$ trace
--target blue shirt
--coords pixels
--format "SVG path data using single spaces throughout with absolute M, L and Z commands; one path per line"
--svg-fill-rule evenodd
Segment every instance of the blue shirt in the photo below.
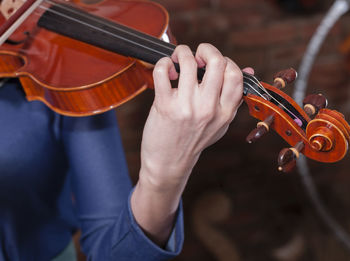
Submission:
M 88 256 L 88 260 L 166 260 L 175 256 L 180 252 L 183 242 L 183 232 L 182 209 L 180 205 L 172 235 L 174 245 L 172 251 L 160 248 L 148 239 L 135 221 L 130 208 L 130 196 L 132 185 L 129 178 L 114 111 L 94 116 L 77 118 L 61 116 L 53 112 L 39 101 L 27 102 L 23 92 L 17 81 L 12 80 L 0 88 L 0 260 L 23 261 L 48 261 L 60 253 L 70 242 L 72 233 L 78 228 L 82 230 L 81 246 L 84 253 Z

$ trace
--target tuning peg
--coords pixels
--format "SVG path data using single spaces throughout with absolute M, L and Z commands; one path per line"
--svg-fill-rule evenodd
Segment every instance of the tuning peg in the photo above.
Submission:
M 321 94 L 312 94 L 305 97 L 305 99 L 303 101 L 304 109 L 307 114 L 311 117 L 317 114 L 320 109 L 325 108 L 327 107 L 328 103 L 327 99 Z
M 273 85 L 279 89 L 283 89 L 286 85 L 292 83 L 297 77 L 297 72 L 292 68 L 291 68 L 279 72 L 274 75 L 273 80 L 274 78 L 274 83 Z
M 299 155 L 301 151 L 304 147 L 304 143 L 303 142 L 299 142 L 293 147 L 289 148 L 285 148 L 280 151 L 278 158 L 278 170 L 281 171 L 285 172 L 289 172 L 294 169 L 294 168 L 296 164 L 296 159 L 299 158 Z
M 252 131 L 250 133 L 247 137 L 246 140 L 248 143 L 252 143 L 256 141 L 263 136 L 268 132 L 269 132 L 270 125 L 271 125 L 274 119 L 274 115 L 270 115 L 263 121 L 257 123 L 257 128 L 256 128 Z

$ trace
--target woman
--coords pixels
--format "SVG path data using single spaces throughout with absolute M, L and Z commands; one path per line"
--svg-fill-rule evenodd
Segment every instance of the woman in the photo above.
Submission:
M 171 57 L 159 60 L 154 69 L 155 98 L 144 129 L 141 150 L 141 168 L 136 186 L 132 189 L 125 162 L 114 113 L 110 112 L 95 116 L 79 118 L 72 118 L 59 115 L 51 111 L 40 102 L 27 102 L 17 80 L 10 80 L 0 90 L 1 153 L 0 160 L 0 260 L 54 260 L 65 257 L 70 249 L 71 235 L 76 228 L 82 229 L 81 246 L 89 260 L 165 260 L 176 256 L 181 250 L 183 239 L 182 209 L 180 199 L 192 170 L 203 150 L 223 136 L 236 113 L 242 99 L 242 73 L 234 62 L 224 56 L 212 45 L 200 44 L 194 57 L 188 46 L 178 46 Z M 197 82 L 197 68 L 206 66 L 206 72 L 201 83 Z M 178 88 L 171 88 L 170 81 L 178 78 Z M 175 71 L 174 62 L 179 63 L 181 70 L 180 76 Z

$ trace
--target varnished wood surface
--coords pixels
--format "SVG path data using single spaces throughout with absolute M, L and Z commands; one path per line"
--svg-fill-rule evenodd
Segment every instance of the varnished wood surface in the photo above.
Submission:
M 72 116 L 84 116 L 103 112 L 119 105 L 130 99 L 147 88 L 152 88 L 151 72 L 147 67 L 135 60 L 59 35 L 36 26 L 39 15 L 32 15 L 16 32 L 10 39 L 17 40 L 23 39 L 25 31 L 30 31 L 31 37 L 23 44 L 14 46 L 6 44 L 0 47 L 0 77 L 19 77 L 29 100 L 41 100 L 52 109 L 61 114 Z M 120 1 L 106 0 L 99 3 L 90 5 L 80 4 L 80 7 L 84 8 L 89 12 L 130 27 L 159 38 L 166 32 L 168 25 L 168 15 L 164 8 L 157 4 L 145 1 Z M 4 22 L 5 18 L 1 17 L 0 22 Z M 39 14 L 43 12 L 39 9 Z
M 349 126 L 345 120 L 332 110 L 324 109 L 320 111 L 324 112 L 322 117 L 316 121 L 311 121 L 307 115 L 289 96 L 269 85 L 265 83 L 262 83 L 265 89 L 272 90 L 280 95 L 296 108 L 299 113 L 308 121 L 308 127 L 306 132 L 301 129 L 295 121 L 289 117 L 287 113 L 277 106 L 270 102 L 260 97 L 250 94 L 245 97 L 245 101 L 247 104 L 249 109 L 249 113 L 254 117 L 262 121 L 271 115 L 274 115 L 274 120 L 271 125 L 271 128 L 275 130 L 289 145 L 294 146 L 301 141 L 304 143 L 305 147 L 301 152 L 306 156 L 317 161 L 330 163 L 341 160 L 346 154 L 348 149 L 349 135 Z M 311 146 L 309 138 L 316 133 L 315 132 L 320 127 L 327 127 L 334 135 L 333 147 L 326 151 L 317 151 Z

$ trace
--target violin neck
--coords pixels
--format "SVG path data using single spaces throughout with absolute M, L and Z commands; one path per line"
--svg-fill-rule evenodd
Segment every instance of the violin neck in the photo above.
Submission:
M 50 7 L 40 18 L 38 22 L 38 26 L 57 33 L 104 49 L 113 52 L 126 56 L 132 57 L 149 63 L 154 64 L 163 57 L 171 55 L 175 48 L 173 44 L 167 43 L 159 39 L 127 27 L 96 16 L 83 11 L 66 4 L 57 4 Z
M 56 4 L 47 9 L 38 21 L 38 26 L 73 39 L 81 41 L 103 49 L 123 55 L 141 60 L 154 65 L 161 58 L 171 56 L 176 46 L 170 43 L 165 42 L 155 37 L 143 33 L 123 25 L 115 23 L 110 21 L 83 11 L 67 4 Z M 252 84 L 255 85 L 256 79 L 252 79 L 253 76 L 243 72 L 244 76 L 243 80 L 244 84 L 244 95 L 250 93 L 252 88 Z M 198 68 L 198 79 L 202 80 L 205 72 L 205 68 Z M 180 71 L 179 65 L 175 63 L 175 67 L 178 72 Z

